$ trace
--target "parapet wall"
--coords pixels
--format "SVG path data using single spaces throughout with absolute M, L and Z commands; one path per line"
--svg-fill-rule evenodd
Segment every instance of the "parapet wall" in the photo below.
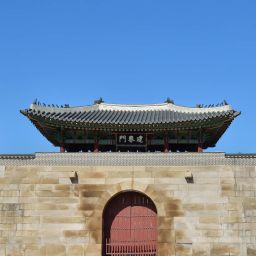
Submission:
M 110 198 L 119 192 L 132 190 L 139 191 L 149 196 L 154 202 L 157 208 L 158 222 L 158 256 L 218 256 L 222 255 L 251 256 L 256 255 L 256 166 L 254 156 L 231 156 L 220 153 L 171 154 L 123 153 L 111 153 L 87 154 L 79 153 L 45 154 L 41 153 L 34 156 L 0 156 L 0 256 L 7 256 L 65 256 L 100 256 L 102 247 L 102 214 L 104 207 Z M 188 170 L 193 176 L 193 183 L 188 183 L 184 176 Z M 75 173 L 79 178 L 74 182 Z
M 109 152 L 107 153 L 39 153 L 24 155 L 0 155 L 0 165 L 9 165 L 13 166 L 18 165 L 27 165 L 64 166 L 68 166 L 72 165 L 81 166 L 132 166 L 130 165 L 139 166 L 189 166 L 212 165 L 235 165 L 256 166 L 256 154 L 236 154 L 214 153 L 139 153 L 119 153 Z

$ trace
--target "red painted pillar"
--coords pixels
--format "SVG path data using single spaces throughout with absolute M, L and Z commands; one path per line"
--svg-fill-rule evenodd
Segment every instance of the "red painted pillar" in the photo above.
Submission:
M 167 153 L 169 152 L 169 147 L 168 138 L 168 134 L 166 133 L 164 137 L 164 152 Z
M 95 144 L 94 147 L 94 151 L 95 153 L 99 152 L 98 144 Z
M 203 136 L 202 131 L 202 127 L 199 131 L 199 142 L 197 150 L 197 152 L 203 152 L 203 141 L 202 138 L 203 138 L 202 134 Z
M 65 152 L 65 143 L 64 145 L 65 137 L 65 131 L 63 127 L 61 127 L 60 136 L 61 134 L 61 139 L 60 152 L 63 153 Z
M 203 145 L 200 143 L 199 143 L 197 148 L 197 152 L 203 152 Z
M 99 152 L 99 142 L 98 137 L 95 137 L 94 146 L 94 151 L 95 153 Z
M 60 152 L 63 153 L 65 152 L 65 147 L 63 143 L 60 147 Z

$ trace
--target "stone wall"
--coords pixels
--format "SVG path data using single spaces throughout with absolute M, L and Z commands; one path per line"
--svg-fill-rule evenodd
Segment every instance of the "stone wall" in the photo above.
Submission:
M 101 256 L 102 224 L 102 212 L 105 205 L 112 196 L 121 191 L 134 190 L 144 193 L 152 199 L 157 207 L 158 217 L 158 256 L 165 256 L 171 255 L 182 256 L 188 255 L 201 256 L 237 255 L 248 256 L 256 255 L 256 171 L 255 166 L 228 166 L 224 165 L 184 166 L 100 166 L 96 167 L 68 166 L 8 166 L 0 166 L 0 256 L 38 256 L 52 255 L 57 256 L 67 255 L 72 256 Z M 187 170 L 193 174 L 194 183 L 187 183 L 184 175 Z M 71 183 L 70 177 L 75 177 L 75 171 L 78 176 L 78 184 Z

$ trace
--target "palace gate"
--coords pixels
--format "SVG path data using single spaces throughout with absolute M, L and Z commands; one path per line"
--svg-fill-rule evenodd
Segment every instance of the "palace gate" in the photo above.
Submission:
M 138 192 L 131 191 L 120 193 L 112 198 L 107 204 L 104 210 L 103 217 L 103 256 L 133 256 L 137 255 L 144 256 L 144 255 L 151 256 L 155 256 L 157 251 L 157 213 L 156 208 L 152 200 L 144 194 Z

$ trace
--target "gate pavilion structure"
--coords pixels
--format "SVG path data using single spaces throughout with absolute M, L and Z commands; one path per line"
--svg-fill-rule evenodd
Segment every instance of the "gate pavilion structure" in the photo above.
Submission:
M 200 152 L 209 147 L 214 147 L 218 140 L 233 120 L 239 113 L 225 102 L 218 106 L 210 106 L 204 107 L 200 105 L 194 108 L 178 106 L 169 100 L 162 104 L 138 105 L 107 104 L 100 100 L 89 106 L 73 107 L 67 105 L 63 107 L 47 106 L 36 101 L 27 109 L 20 112 L 28 117 L 43 135 L 54 145 L 60 147 L 60 152 L 135 152 Z M 120 193 L 110 200 L 104 209 L 103 216 L 102 251 L 104 256 L 126 256 L 130 255 L 155 256 L 157 252 L 157 210 L 152 200 L 145 195 L 134 191 Z
M 187 107 L 175 105 L 170 99 L 161 104 L 135 105 L 107 104 L 101 100 L 90 106 L 74 107 L 67 105 L 63 107 L 51 106 L 47 106 L 36 101 L 27 109 L 21 111 L 22 114 L 28 117 L 36 127 L 54 146 L 60 147 L 60 152 L 86 152 L 90 151 L 97 152 L 99 151 L 104 152 L 169 152 L 202 152 L 203 149 L 214 146 L 236 116 L 240 114 L 225 102 L 216 106 L 212 105 L 208 106 L 197 105 L 197 107 Z
M 29 154 L 0 155 L 0 256 L 130 256 L 217 256 L 221 255 L 248 256 L 256 256 L 256 154 L 229 154 L 222 152 L 206 152 L 206 149 L 214 147 L 231 123 L 240 113 L 225 101 L 216 105 L 188 107 L 176 105 L 168 98 L 163 104 L 109 104 L 99 100 L 91 105 L 77 107 L 49 105 L 34 101 L 29 108 L 20 110 L 50 143 L 59 148 L 61 152 L 45 152 Z

